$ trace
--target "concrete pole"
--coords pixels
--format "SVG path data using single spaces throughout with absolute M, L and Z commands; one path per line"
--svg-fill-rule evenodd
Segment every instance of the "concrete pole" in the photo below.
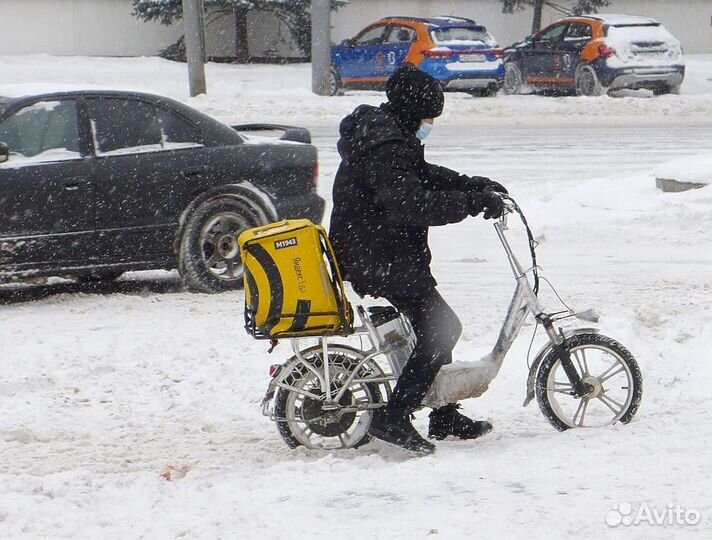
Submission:
M 331 65 L 331 41 L 330 32 L 331 0 L 312 0 L 311 7 L 311 19 L 312 25 L 311 34 L 312 38 L 311 49 L 312 71 L 312 91 L 318 95 L 330 95 L 329 86 L 329 76 Z
M 532 28 L 532 34 L 536 33 L 541 29 L 542 17 L 543 6 L 544 0 L 534 0 L 534 8 Z
M 206 79 L 205 74 L 205 54 L 204 21 L 203 0 L 182 0 L 186 53 L 188 67 L 189 85 L 190 96 L 193 97 L 198 95 L 207 93 Z

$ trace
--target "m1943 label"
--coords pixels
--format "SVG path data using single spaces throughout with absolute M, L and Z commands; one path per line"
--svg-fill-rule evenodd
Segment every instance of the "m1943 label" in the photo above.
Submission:
M 296 237 L 292 237 L 290 238 L 279 240 L 274 242 L 274 245 L 275 249 L 281 249 L 290 247 L 297 246 L 298 244 Z

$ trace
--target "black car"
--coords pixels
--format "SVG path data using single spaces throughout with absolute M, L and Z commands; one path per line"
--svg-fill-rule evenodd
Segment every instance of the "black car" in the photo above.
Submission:
M 602 96 L 610 90 L 631 89 L 650 89 L 656 94 L 679 93 L 685 70 L 681 44 L 660 23 L 651 18 L 632 15 L 597 14 L 562 18 L 524 41 L 512 45 L 504 51 L 505 67 L 504 92 L 511 94 L 521 93 L 528 89 L 552 91 L 557 94 L 574 92 L 579 96 Z
M 113 279 L 130 270 L 178 268 L 187 285 L 202 292 L 216 292 L 241 287 L 243 271 L 236 239 L 241 230 L 285 218 L 307 218 L 320 223 L 325 201 L 316 194 L 317 152 L 306 129 L 265 125 L 228 126 L 173 99 L 149 94 L 118 91 L 73 91 L 0 99 L 0 280 L 55 275 L 92 279 Z M 253 136 L 254 129 L 281 129 L 282 139 Z

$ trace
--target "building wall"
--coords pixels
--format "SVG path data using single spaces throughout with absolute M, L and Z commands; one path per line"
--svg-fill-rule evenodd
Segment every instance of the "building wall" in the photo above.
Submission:
M 131 15 L 132 0 L 0 0 L 0 54 L 24 54 L 43 53 L 63 55 L 130 56 L 153 55 L 178 39 L 183 34 L 182 25 L 168 27 L 155 23 L 145 23 Z
M 181 22 L 168 27 L 155 23 L 145 23 L 131 15 L 132 0 L 0 0 L 0 54 L 21 54 L 44 53 L 62 55 L 129 56 L 153 55 L 177 40 L 184 33 Z M 528 9 L 509 15 L 502 14 L 500 0 L 350 0 L 350 4 L 332 14 L 332 39 L 337 42 L 353 35 L 370 22 L 387 15 L 413 15 L 417 16 L 456 15 L 472 18 L 484 24 L 503 46 L 520 40 L 530 33 L 532 12 Z M 647 15 L 659 20 L 680 39 L 686 53 L 712 53 L 712 0 L 614 0 L 606 11 Z M 272 15 L 254 13 L 248 21 L 250 32 L 250 54 L 259 57 L 274 51 L 287 56 L 294 55 L 294 46 L 289 44 L 288 32 L 277 23 Z M 206 48 L 208 56 L 232 56 L 235 48 L 234 22 L 230 16 L 217 18 L 207 15 Z M 547 24 L 559 18 L 561 14 L 546 9 L 542 23 Z

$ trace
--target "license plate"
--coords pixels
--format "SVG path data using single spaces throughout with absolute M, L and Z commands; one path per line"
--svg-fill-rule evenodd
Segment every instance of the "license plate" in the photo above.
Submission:
M 482 62 L 486 61 L 486 58 L 484 54 L 460 54 L 459 58 L 461 62 Z

